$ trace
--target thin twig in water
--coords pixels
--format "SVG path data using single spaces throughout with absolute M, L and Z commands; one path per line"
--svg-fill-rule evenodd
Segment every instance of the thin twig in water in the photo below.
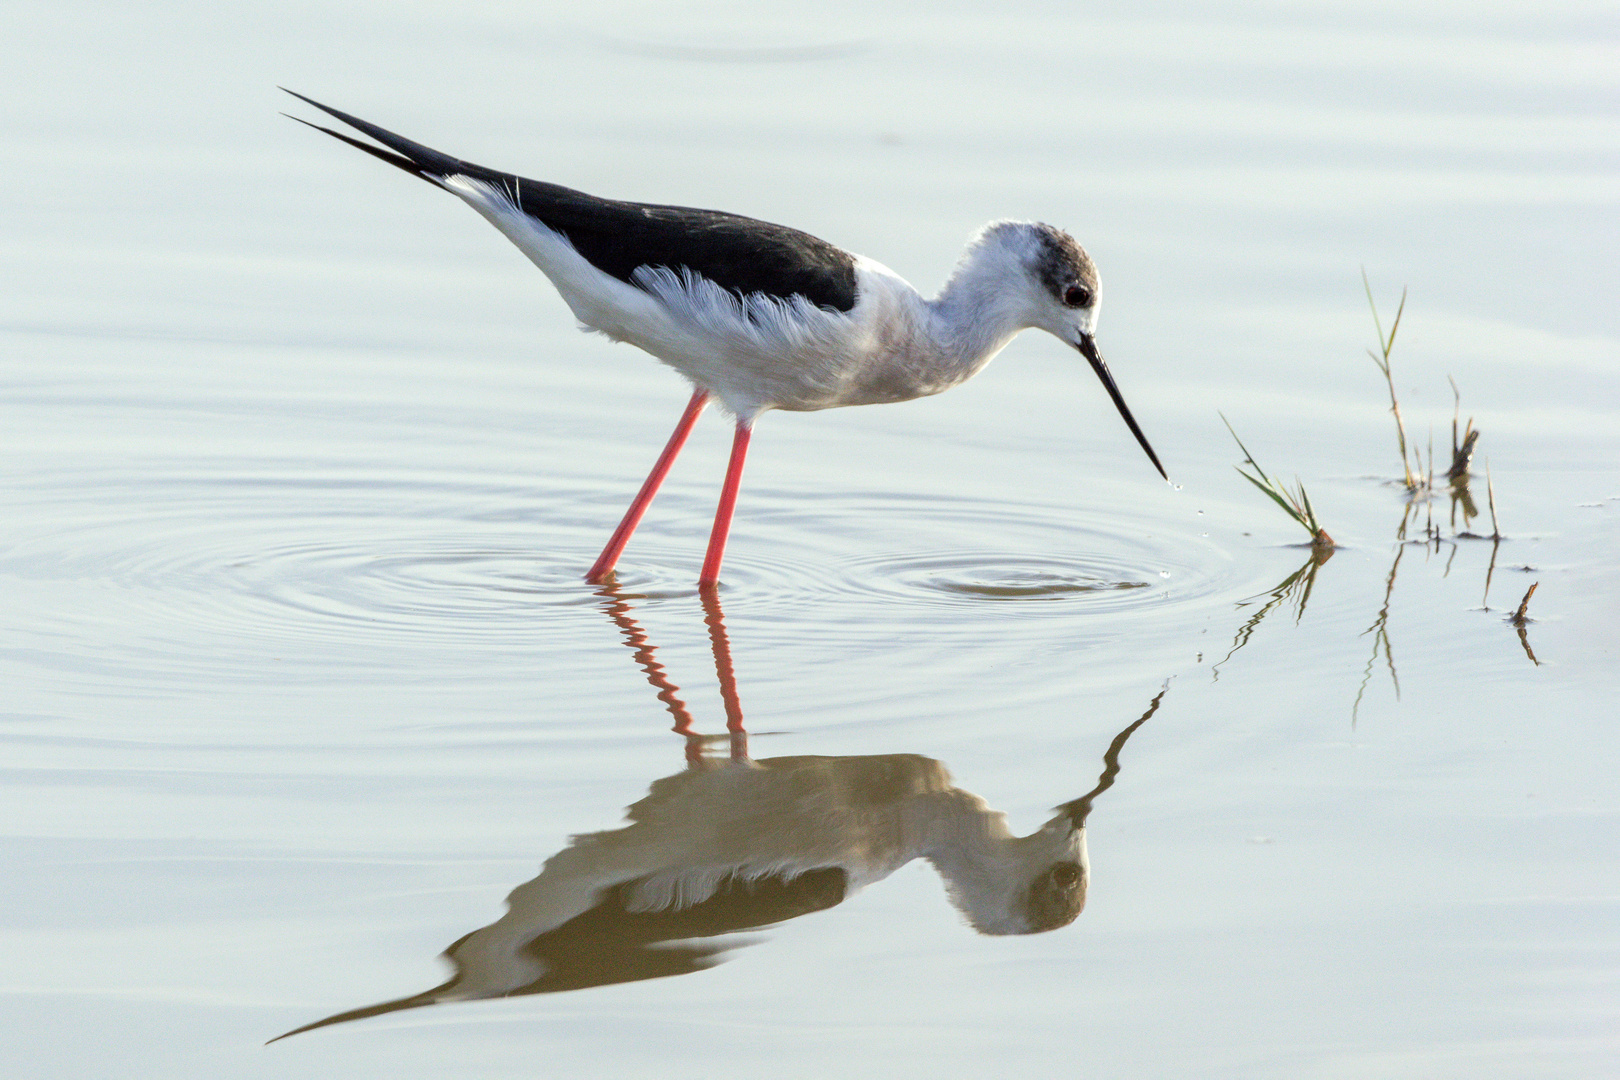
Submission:
M 1494 574 L 1494 570 L 1501 540 L 1498 536 L 1494 539 L 1487 571 L 1482 602 L 1482 608 L 1486 611 L 1490 610 L 1488 602 L 1489 592 Z
M 1487 458 L 1486 464 L 1488 504 L 1493 528 L 1492 539 L 1498 541 L 1502 539 L 1498 523 L 1494 495 L 1494 488 Z
M 1486 462 L 1488 508 L 1492 523 L 1492 533 L 1489 538 L 1493 541 L 1492 551 L 1486 577 L 1483 604 L 1485 610 L 1489 610 L 1488 599 L 1499 548 L 1503 538 L 1500 532 L 1494 498 L 1494 485 L 1492 481 L 1488 458 Z
M 1528 617 L 1527 613 L 1528 605 L 1539 584 L 1537 581 L 1531 585 L 1524 596 L 1515 614 L 1507 621 L 1516 628 L 1523 649 L 1533 664 L 1539 667 L 1540 662 L 1533 652 L 1528 639 L 1527 627 L 1533 620 Z
M 1537 581 L 1531 585 L 1524 596 L 1515 614 L 1511 617 L 1510 622 L 1517 627 L 1524 627 L 1530 620 L 1527 616 L 1528 605 L 1539 584 Z

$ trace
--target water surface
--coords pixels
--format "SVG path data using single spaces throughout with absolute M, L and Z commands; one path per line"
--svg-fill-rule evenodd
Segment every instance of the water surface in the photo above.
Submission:
M 428 1076 L 444 1074 L 993 1076 L 1034 1069 L 1104 1076 L 1603 1076 L 1617 1056 L 1614 694 L 1620 689 L 1620 394 L 1616 382 L 1613 20 L 1595 7 L 1298 7 L 1214 13 L 1194 6 L 776 10 L 506 6 L 235 14 L 178 3 L 139 13 L 73 6 L 19 10 L 1 149 L 17 182 L 4 204 L 0 520 L 4 1047 L 32 1075 Z M 761 420 L 717 607 L 693 587 L 729 439 L 725 422 L 707 417 L 606 591 L 579 581 L 682 407 L 681 381 L 629 348 L 582 335 L 523 257 L 461 206 L 285 119 L 278 82 L 470 159 L 610 195 L 726 208 L 807 228 L 937 288 L 972 229 L 995 216 L 1039 217 L 1074 230 L 1103 269 L 1103 352 L 1177 485 L 1160 484 L 1084 367 L 1054 341 L 1027 334 L 967 387 L 910 405 Z M 681 784 L 770 773 L 843 777 L 828 805 L 917 820 L 912 788 L 1029 836 L 1089 792 L 1084 911 L 1048 934 L 976 934 L 937 847 L 813 874 L 710 878 L 711 922 L 651 926 L 632 889 L 572 932 L 592 958 L 546 994 L 507 972 L 476 995 L 379 1011 L 451 979 L 445 948 L 509 917 L 504 901 L 577 837 L 623 829 L 625 807 Z M 1449 444 L 1452 375 L 1483 436 L 1466 514 L 1446 496 L 1408 506 L 1359 273 L 1365 267 L 1386 318 L 1409 285 L 1394 369 L 1413 442 Z M 1298 530 L 1238 477 L 1221 409 L 1268 469 L 1302 479 L 1342 550 L 1313 562 Z M 273 1036 L 352 1010 L 373 1011 L 264 1047 Z M 1504 540 L 1487 537 L 1486 459 Z M 1507 621 L 1532 582 L 1531 623 Z

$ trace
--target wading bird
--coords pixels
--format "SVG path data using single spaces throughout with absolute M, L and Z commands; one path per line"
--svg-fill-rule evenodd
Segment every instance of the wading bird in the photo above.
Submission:
M 735 419 L 734 444 L 698 584 L 717 584 L 752 428 L 759 414 L 771 409 L 802 411 L 909 400 L 938 393 L 969 379 L 1024 328 L 1044 329 L 1084 354 L 1136 439 L 1162 476 L 1166 472 L 1134 419 L 1095 344 L 1099 277 L 1091 259 L 1069 234 L 1045 223 L 993 221 L 972 240 L 938 298 L 928 300 L 887 267 L 795 229 L 724 212 L 605 199 L 458 160 L 299 94 L 288 92 L 383 145 L 375 146 L 317 124 L 307 124 L 460 197 L 493 224 L 547 275 L 584 328 L 636 345 L 683 374 L 695 392 L 660 457 L 586 578 L 595 583 L 608 577 L 704 408 L 715 397 Z

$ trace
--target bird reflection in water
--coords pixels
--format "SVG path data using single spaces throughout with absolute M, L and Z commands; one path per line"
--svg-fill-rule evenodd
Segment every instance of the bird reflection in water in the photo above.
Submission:
M 1071 924 L 1085 905 L 1089 873 L 1084 826 L 1095 799 L 1114 783 L 1125 741 L 1156 712 L 1165 691 L 1161 690 L 1141 717 L 1116 736 L 1105 755 L 1105 768 L 1093 790 L 1056 808 L 1056 815 L 1028 837 L 1013 836 L 1003 815 L 954 785 L 942 762 L 917 754 L 750 758 L 723 615 L 713 590 L 704 590 L 703 602 L 728 722 L 725 757 L 705 754 L 706 743 L 623 595 L 608 587 L 604 605 L 686 738 L 686 769 L 653 782 L 647 795 L 628 809 L 630 825 L 577 837 L 509 895 L 507 915 L 453 943 L 444 953 L 456 970 L 448 982 L 421 994 L 337 1014 L 279 1037 L 389 1012 L 446 1002 L 565 991 L 691 973 L 719 964 L 723 953 L 751 941 L 727 936 L 829 908 L 915 859 L 926 859 L 940 873 L 952 902 L 976 931 L 993 935 L 1040 933 Z

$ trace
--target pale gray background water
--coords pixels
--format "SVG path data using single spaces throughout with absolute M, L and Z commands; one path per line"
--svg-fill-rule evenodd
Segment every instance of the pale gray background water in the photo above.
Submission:
M 1620 424 L 1615 13 L 1608 4 L 902 5 L 116 5 L 11 3 L 5 9 L 0 227 L 0 844 L 0 1043 L 10 1076 L 829 1076 L 1567 1077 L 1612 1075 L 1620 1050 L 1615 691 L 1620 690 Z M 537 271 L 457 201 L 284 118 L 279 82 L 470 160 L 611 195 L 730 209 L 807 228 L 936 289 L 970 231 L 994 216 L 1038 217 L 1074 230 L 1103 272 L 1102 347 L 1179 487 L 1159 484 L 1083 365 L 1053 340 L 1027 335 L 968 387 L 906 406 L 763 419 L 746 480 L 722 601 L 756 754 L 927 754 L 1026 831 L 1093 784 L 1109 740 L 1169 686 L 1091 819 L 1091 903 L 1073 927 L 1026 939 L 981 938 L 962 926 L 926 865 L 773 931 L 708 973 L 568 994 L 435 1006 L 260 1045 L 293 1026 L 437 984 L 445 945 L 500 916 L 503 897 L 575 833 L 611 828 L 653 780 L 681 769 L 681 743 L 594 591 L 578 582 L 685 401 L 680 380 L 630 349 L 580 335 Z M 695 577 L 730 432 L 708 417 L 621 566 L 636 615 L 704 727 L 723 725 Z M 1412 288 L 1394 362 L 1413 437 L 1448 442 L 1451 374 L 1483 433 L 1505 534 L 1486 599 L 1490 543 L 1454 539 L 1442 498 L 1440 545 L 1399 547 L 1398 464 L 1359 274 L 1365 266 L 1387 311 Z M 1271 470 L 1301 477 L 1343 550 L 1319 571 L 1303 616 L 1284 598 L 1245 639 L 1241 628 L 1304 559 L 1294 527 L 1239 478 L 1220 408 Z M 1504 617 L 1534 580 L 1534 666 Z

